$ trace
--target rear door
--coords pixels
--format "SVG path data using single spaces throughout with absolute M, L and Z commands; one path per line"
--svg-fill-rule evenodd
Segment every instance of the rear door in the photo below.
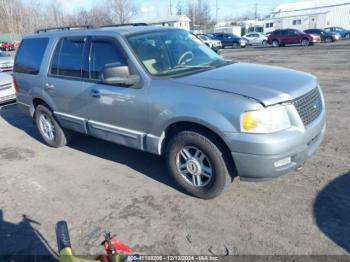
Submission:
M 88 77 L 84 64 L 86 64 L 88 51 L 88 40 L 87 36 L 80 36 L 78 37 L 65 37 L 57 40 L 57 42 L 51 61 L 48 73 L 44 85 L 44 90 L 45 96 L 49 98 L 55 106 L 55 116 L 59 119 L 62 126 L 76 131 L 85 133 L 87 132 L 85 122 L 88 117 L 88 109 L 89 109 L 87 101 L 89 95 L 86 91 L 83 81 Z
M 256 45 L 260 44 L 261 42 L 259 36 L 259 34 L 253 33 L 255 34 L 251 34 L 251 44 Z

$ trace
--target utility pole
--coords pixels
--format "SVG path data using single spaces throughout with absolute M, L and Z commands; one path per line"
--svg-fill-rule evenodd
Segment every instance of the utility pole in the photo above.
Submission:
M 194 0 L 192 0 L 192 4 L 193 18 L 193 29 L 195 29 L 196 21 L 196 1 Z
M 218 4 L 218 0 L 216 0 L 216 25 L 218 22 L 218 15 L 219 9 Z
M 254 10 L 255 10 L 254 15 L 255 20 L 254 23 L 255 21 L 254 28 L 254 33 L 256 31 L 256 27 L 258 15 L 258 5 L 259 4 L 255 3 Z
M 169 0 L 169 11 L 171 17 L 172 15 L 172 0 Z

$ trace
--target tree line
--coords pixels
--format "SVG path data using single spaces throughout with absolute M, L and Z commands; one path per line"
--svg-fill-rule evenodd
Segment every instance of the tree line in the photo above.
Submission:
M 28 1 L 20 0 L 0 0 L 0 33 L 17 33 L 21 34 L 30 33 L 38 29 L 43 28 L 65 26 L 92 25 L 123 24 L 133 22 L 144 22 L 136 20 L 140 11 L 134 0 L 101 0 L 90 9 L 88 10 L 83 9 L 72 13 L 66 11 L 58 0 L 50 0 L 46 5 L 37 0 Z M 212 16 L 210 6 L 206 0 L 179 0 L 175 6 L 177 15 L 187 15 L 191 20 L 191 29 L 198 27 L 204 28 L 210 26 L 214 23 Z M 169 15 L 165 13 L 164 16 Z

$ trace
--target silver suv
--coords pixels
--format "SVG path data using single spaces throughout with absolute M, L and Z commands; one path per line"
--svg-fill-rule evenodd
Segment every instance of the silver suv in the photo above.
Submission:
M 217 197 L 236 175 L 247 181 L 261 181 L 277 177 L 299 168 L 319 146 L 325 134 L 325 105 L 321 90 L 315 77 L 301 72 L 274 67 L 240 63 L 224 60 L 189 32 L 179 29 L 148 26 L 131 26 L 118 27 L 84 28 L 77 29 L 67 28 L 40 31 L 24 38 L 17 53 L 14 69 L 14 75 L 19 108 L 27 115 L 34 118 L 39 132 L 46 143 L 53 147 L 62 147 L 70 142 L 73 131 L 87 134 L 122 145 L 165 157 L 170 173 L 186 192 L 194 196 L 207 199 Z

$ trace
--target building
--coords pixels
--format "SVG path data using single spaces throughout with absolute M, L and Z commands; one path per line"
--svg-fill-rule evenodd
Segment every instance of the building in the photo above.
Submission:
M 272 12 L 269 18 L 265 20 L 264 30 L 266 34 L 277 29 L 293 28 L 303 30 L 314 28 L 323 28 L 331 26 L 338 26 L 350 29 L 350 0 L 306 0 L 292 3 L 282 4 L 276 7 Z
M 214 31 L 216 32 L 229 33 L 234 34 L 238 36 L 241 36 L 242 30 L 241 26 L 217 26 L 219 27 L 215 27 Z
M 144 21 L 146 23 L 150 25 L 164 26 L 180 28 L 190 31 L 190 21 L 191 21 L 187 16 L 181 15 L 179 16 L 170 16 L 157 18 L 151 19 Z
M 250 32 L 263 32 L 264 30 L 264 21 L 258 19 L 254 19 L 250 20 L 251 19 L 247 19 L 243 20 L 232 20 L 222 21 L 217 23 L 214 29 L 215 32 L 219 32 L 232 33 L 239 36 L 244 35 Z
M 258 19 L 254 19 L 252 20 L 244 20 L 240 21 L 240 23 L 242 30 L 242 35 L 244 35 L 250 32 L 263 32 L 264 30 L 264 26 L 265 22 Z

